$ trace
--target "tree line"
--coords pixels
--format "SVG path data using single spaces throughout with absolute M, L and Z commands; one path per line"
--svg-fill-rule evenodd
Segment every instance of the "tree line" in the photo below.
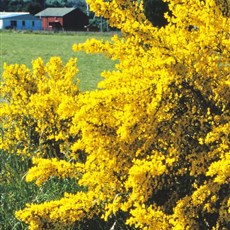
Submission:
M 32 13 L 30 14 L 35 14 L 48 7 L 77 7 L 81 9 L 81 10 L 85 12 L 86 10 L 86 4 L 85 0 L 34 0 L 1 0 L 0 3 L 0 11 L 13 12 L 19 12 L 24 11 Z

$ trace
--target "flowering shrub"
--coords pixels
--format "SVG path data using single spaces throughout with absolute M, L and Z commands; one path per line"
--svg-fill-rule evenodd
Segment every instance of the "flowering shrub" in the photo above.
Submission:
M 229 64 L 230 48 L 230 22 L 213 0 L 167 0 L 172 16 L 166 15 L 168 25 L 159 29 L 152 26 L 143 13 L 143 1 L 114 0 L 110 1 L 88 0 L 91 9 L 109 20 L 110 25 L 121 29 L 123 37 L 114 36 L 110 42 L 98 41 L 94 39 L 72 46 L 75 51 L 84 50 L 90 53 L 102 52 L 112 59 L 118 59 L 119 63 L 114 71 L 103 72 L 104 79 L 95 91 L 79 94 L 76 101 L 64 100 L 60 102 L 64 109 L 57 110 L 59 118 L 72 118 L 67 127 L 69 136 L 78 137 L 70 146 L 65 138 L 60 153 L 68 146 L 71 165 L 60 160 L 35 158 L 34 162 L 35 166 L 28 171 L 27 180 L 36 182 L 39 186 L 51 176 L 68 177 L 76 178 L 78 184 L 87 188 L 87 191 L 74 194 L 64 194 L 63 199 L 37 204 L 28 204 L 24 209 L 17 212 L 16 217 L 28 224 L 31 229 L 42 229 L 53 228 L 57 225 L 66 226 L 98 216 L 105 220 L 114 220 L 113 228 L 117 225 L 118 217 L 122 216 L 127 226 L 143 229 L 228 229 L 230 225 L 230 202 L 229 185 L 230 179 L 229 150 L 230 68 Z M 51 122 L 50 127 L 57 124 Z M 61 126 L 55 126 L 58 131 Z
M 60 57 L 53 57 L 45 66 L 40 57 L 32 62 L 33 67 L 31 72 L 25 65 L 4 65 L 5 70 L 3 74 L 4 80 L 1 85 L 0 92 L 3 99 L 0 106 L 0 120 L 4 133 L 1 137 L 0 142 L 0 147 L 5 150 L 12 153 L 23 154 L 31 156 L 55 157 L 59 158 L 69 154 L 67 149 L 63 149 L 63 142 L 65 142 L 65 148 L 70 140 L 74 138 L 68 132 L 73 114 L 68 112 L 69 107 L 76 107 L 79 90 L 77 84 L 73 82 L 75 76 L 78 71 L 76 67 L 76 59 L 70 59 L 68 63 L 64 66 Z M 62 115 L 58 113 L 63 110 Z

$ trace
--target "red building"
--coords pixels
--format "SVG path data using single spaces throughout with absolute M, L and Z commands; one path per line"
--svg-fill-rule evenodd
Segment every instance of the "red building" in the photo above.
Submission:
M 77 8 L 46 8 L 46 9 L 34 15 L 42 19 L 42 29 L 45 30 L 58 30 L 73 31 L 84 30 L 87 25 L 89 24 L 89 20 L 88 16 L 79 9 Z

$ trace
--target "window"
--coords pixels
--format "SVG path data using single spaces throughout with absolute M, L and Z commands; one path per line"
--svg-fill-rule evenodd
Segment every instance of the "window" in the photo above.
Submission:
M 35 22 L 33 20 L 32 22 L 32 27 L 36 26 L 35 25 Z
M 17 21 L 16 20 L 12 20 L 11 22 L 10 20 L 11 26 L 12 27 L 14 28 L 17 27 Z
M 22 21 L 22 26 L 25 26 L 25 21 Z

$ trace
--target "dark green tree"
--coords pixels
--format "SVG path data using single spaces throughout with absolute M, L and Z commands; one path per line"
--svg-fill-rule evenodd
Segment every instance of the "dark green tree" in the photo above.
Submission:
M 167 25 L 168 22 L 167 21 L 164 16 L 165 13 L 168 12 L 170 13 L 168 5 L 168 3 L 167 3 L 162 0 L 144 0 L 144 8 L 145 14 L 148 20 L 151 21 L 154 26 L 161 27 Z
M 86 13 L 86 1 L 84 0 L 0 0 L 0 11 L 13 11 L 11 12 L 20 11 L 27 11 L 31 13 L 31 14 L 35 14 L 40 11 L 46 8 L 47 7 L 76 7 L 80 9 L 84 12 Z
M 0 11 L 7 11 L 8 6 L 9 2 L 9 0 L 1 0 L 0 3 Z
M 69 2 L 69 4 L 70 4 L 74 7 L 78 8 L 84 12 L 85 14 L 87 10 L 86 3 L 86 1 L 84 0 L 71 0 L 67 2 Z
M 30 12 L 30 14 L 34 15 L 39 12 L 43 10 L 43 6 L 41 5 L 37 2 L 32 2 L 28 3 L 26 10 L 27 9 L 26 11 Z
M 24 8 L 26 4 L 23 0 L 9 0 L 7 5 L 5 11 L 11 11 L 15 12 L 16 11 L 25 11 L 25 8 Z

